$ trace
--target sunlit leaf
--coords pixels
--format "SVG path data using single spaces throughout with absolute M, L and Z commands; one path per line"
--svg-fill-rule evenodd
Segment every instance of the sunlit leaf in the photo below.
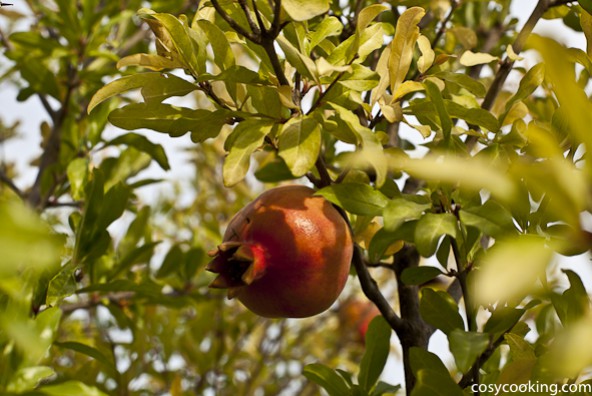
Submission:
M 460 329 L 455 329 L 450 333 L 448 338 L 450 349 L 455 359 L 457 367 L 461 372 L 465 372 L 469 370 L 481 354 L 485 351 L 489 344 L 489 335 L 482 333 L 470 332 L 466 332 Z
M 398 19 L 394 37 L 391 45 L 391 49 L 389 61 L 389 68 L 391 91 L 395 92 L 400 84 L 404 81 L 410 66 L 413 57 L 414 47 L 419 36 L 419 28 L 417 25 L 425 14 L 425 9 L 418 7 L 410 7 Z
M 251 154 L 262 145 L 265 137 L 271 131 L 271 125 L 263 123 L 261 120 L 247 120 L 240 123 L 234 130 L 231 136 L 237 136 L 233 139 L 233 143 L 229 150 L 229 154 L 225 159 L 223 169 L 223 179 L 225 185 L 231 186 L 243 180 L 249 168 Z
M 392 330 L 384 318 L 379 315 L 374 318 L 370 323 L 366 335 L 366 349 L 360 364 L 360 371 L 358 375 L 358 380 L 362 388 L 368 392 L 375 384 L 383 370 L 389 356 L 390 342 L 390 338 Z
M 459 61 L 464 66 L 470 67 L 473 66 L 490 63 L 494 61 L 498 61 L 499 58 L 486 53 L 475 53 L 471 51 L 467 50 L 462 55 Z
M 328 11 L 330 4 L 330 0 L 282 0 L 282 6 L 291 18 L 296 21 L 305 21 Z
M 435 291 L 428 288 L 423 288 L 420 304 L 420 312 L 423 319 L 428 323 L 441 330 L 446 334 L 450 334 L 454 329 L 464 329 L 464 322 L 458 310 L 458 306 L 448 293 L 440 291 Z
M 551 251 L 544 244 L 544 240 L 533 236 L 525 236 L 509 240 L 499 241 L 489 250 L 487 255 L 483 258 L 478 271 L 475 275 L 475 285 L 476 297 L 480 303 L 489 304 L 498 301 L 505 301 L 523 297 L 536 286 L 537 279 L 544 274 L 544 270 L 551 256 Z
M 307 173 L 314 165 L 320 152 L 321 142 L 321 127 L 315 117 L 310 117 L 293 118 L 284 125 L 280 134 L 279 141 L 279 156 L 283 158 L 286 163 L 295 177 L 300 177 Z
M 415 231 L 415 240 L 418 251 L 423 257 L 430 257 L 435 253 L 439 240 L 445 235 L 449 235 L 454 238 L 457 233 L 457 219 L 453 214 L 447 213 L 436 214 L 434 213 L 426 213 L 418 221 Z
M 319 190 L 317 194 L 321 195 L 331 202 L 341 207 L 351 213 L 368 216 L 375 216 L 380 214 L 388 202 L 387 198 L 380 192 L 365 184 L 355 184 L 336 184 Z
M 317 363 L 304 366 L 303 375 L 308 379 L 319 385 L 324 389 L 325 389 L 330 396 L 340 396 L 349 394 L 349 389 L 343 378 L 333 370 L 324 365 Z

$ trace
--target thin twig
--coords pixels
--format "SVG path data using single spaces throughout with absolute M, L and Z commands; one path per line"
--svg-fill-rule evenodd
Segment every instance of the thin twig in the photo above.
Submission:
M 4 184 L 14 192 L 21 198 L 23 198 L 24 194 L 23 193 L 14 183 L 2 169 L 0 169 L 0 181 Z
M 449 12 L 445 19 L 442 22 L 431 44 L 432 48 L 435 48 L 446 30 L 446 25 L 449 23 L 453 16 L 455 11 L 460 5 L 461 1 L 460 0 L 456 0 L 451 2 L 451 7 Z
M 251 41 L 257 44 L 261 44 L 261 36 L 253 33 L 248 32 L 226 13 L 217 0 L 211 0 L 212 5 L 213 5 L 217 12 L 230 26 L 234 30 L 241 35 L 245 37 Z
M 255 36 L 260 36 L 262 31 L 252 18 L 246 0 L 238 0 L 239 5 L 243 11 L 244 14 L 248 24 L 251 30 Z M 256 16 L 259 18 L 259 15 Z

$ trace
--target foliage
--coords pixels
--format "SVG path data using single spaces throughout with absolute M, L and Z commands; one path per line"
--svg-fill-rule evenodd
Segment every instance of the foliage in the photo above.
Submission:
M 379 395 L 397 392 L 398 387 L 379 380 L 389 354 L 391 328 L 401 344 L 405 393 L 416 396 L 473 392 L 472 386 L 527 383 L 566 384 L 589 381 L 591 320 L 589 296 L 577 270 L 555 268 L 560 257 L 588 254 L 592 241 L 590 230 L 592 163 L 586 160 L 592 111 L 587 89 L 592 69 L 592 7 L 589 1 L 540 0 L 523 28 L 510 14 L 511 0 L 481 1 L 407 0 L 392 2 L 310 0 L 170 2 L 104 2 L 96 0 L 43 2 L 30 0 L 28 17 L 4 6 L 0 11 L 8 32 L 1 31 L 3 84 L 19 88 L 18 101 L 38 99 L 48 115 L 41 126 L 42 153 L 32 164 L 37 176 L 30 187 L 22 188 L 14 167 L 0 157 L 0 275 L 0 391 L 15 394 L 315 394 L 317 383 L 331 395 Z M 344 210 L 357 242 L 353 264 L 361 289 L 383 314 L 371 324 L 364 350 L 338 337 L 334 312 L 303 321 L 263 321 L 206 287 L 212 276 L 203 271 L 228 219 L 263 187 L 287 181 L 310 183 L 327 199 Z M 195 173 L 190 186 L 182 184 L 148 204 L 142 192 L 162 182 L 146 171 L 153 162 L 165 171 L 171 168 L 165 147 L 153 142 L 155 131 L 187 143 Z M 588 40 L 587 52 L 531 33 L 540 18 L 562 20 L 567 28 L 582 31 Z M 445 334 L 454 363 L 426 350 L 435 331 Z M 2 126 L 0 145 L 18 136 L 18 126 Z M 109 123 L 119 128 L 116 138 L 109 135 Z M 30 30 L 23 30 L 21 21 L 34 21 Z M 353 276 L 347 293 L 357 292 Z M 505 84 L 511 71 L 518 82 Z M 178 197 L 190 197 L 190 204 L 181 204 Z M 522 51 L 532 56 L 521 62 Z

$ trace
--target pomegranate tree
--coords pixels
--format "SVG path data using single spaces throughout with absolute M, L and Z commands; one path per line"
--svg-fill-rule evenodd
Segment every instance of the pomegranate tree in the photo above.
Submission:
M 265 192 L 238 212 L 229 223 L 221 244 L 210 255 L 214 257 L 206 269 L 218 275 L 209 287 L 228 288 L 228 298 L 235 297 L 254 313 L 266 317 L 286 317 L 301 318 L 315 315 L 324 311 L 335 301 L 343 289 L 348 276 L 353 250 L 352 238 L 347 223 L 335 207 L 321 196 L 314 196 L 314 190 L 304 186 L 293 185 L 274 188 Z

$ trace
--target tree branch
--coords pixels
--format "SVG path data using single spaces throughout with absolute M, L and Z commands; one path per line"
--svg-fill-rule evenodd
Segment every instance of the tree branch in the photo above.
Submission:
M 353 258 L 352 260 L 364 294 L 374 303 L 390 326 L 396 332 L 398 336 L 405 332 L 406 327 L 404 322 L 396 313 L 380 291 L 375 281 L 371 276 L 368 270 L 360 247 L 355 244 Z
M 4 171 L 3 169 L 0 169 L 0 181 L 4 184 L 21 198 L 23 198 L 24 194 L 23 193 L 14 183 L 8 176 Z
M 529 36 L 539 20 L 547 10 L 550 4 L 549 0 L 539 0 L 535 8 L 514 42 L 512 45 L 513 50 L 517 55 L 521 52 Z M 499 69 L 485 97 L 481 107 L 486 110 L 490 110 L 491 109 L 505 82 L 514 64 L 513 60 L 506 56 Z
M 260 36 L 262 31 L 252 18 L 247 4 L 246 0 L 238 0 L 239 5 L 243 11 L 244 14 L 248 24 L 251 30 L 255 36 Z M 259 15 L 256 16 L 259 18 Z M 253 4 L 254 6 L 254 1 Z
M 255 35 L 254 33 L 250 33 L 244 29 L 233 19 L 229 16 L 219 4 L 218 0 L 211 0 L 211 2 L 217 12 L 230 26 L 234 30 L 241 35 L 245 37 L 251 41 L 257 44 L 261 44 L 261 35 Z

